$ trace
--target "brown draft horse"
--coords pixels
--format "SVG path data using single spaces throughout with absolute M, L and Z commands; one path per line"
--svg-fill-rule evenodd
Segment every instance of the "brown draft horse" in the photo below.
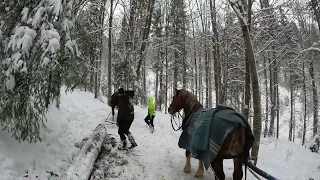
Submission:
M 249 149 L 246 153 L 245 144 L 246 139 L 245 132 L 246 128 L 240 125 L 228 134 L 226 138 L 223 142 L 220 150 L 211 164 L 216 176 L 216 179 L 223 180 L 225 179 L 225 175 L 223 169 L 223 159 L 233 159 L 234 163 L 234 167 L 233 178 L 235 180 L 241 180 L 243 176 L 242 166 L 245 162 L 246 158 L 245 154 L 249 152 Z M 171 114 L 175 113 L 182 109 L 184 110 L 185 116 L 182 124 L 185 124 L 185 122 L 192 113 L 204 107 L 197 101 L 197 97 L 190 92 L 184 89 L 179 90 L 175 89 L 175 94 L 171 103 L 167 111 Z M 186 150 L 186 163 L 184 169 L 184 173 L 190 173 L 191 169 L 191 163 L 190 165 L 191 155 L 190 151 Z M 202 178 L 204 174 L 204 167 L 203 162 L 199 161 L 199 166 L 197 171 L 195 177 Z

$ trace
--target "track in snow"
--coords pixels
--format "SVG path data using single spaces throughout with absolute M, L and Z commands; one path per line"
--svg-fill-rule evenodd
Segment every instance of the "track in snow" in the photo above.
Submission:
M 106 179 L 122 180 L 125 179 L 130 180 L 143 179 L 166 180 L 193 180 L 198 167 L 198 162 L 196 159 L 192 159 L 192 168 L 191 173 L 187 174 L 183 172 L 185 161 L 185 150 L 178 148 L 178 141 L 181 131 L 173 131 L 168 116 L 158 112 L 155 119 L 155 132 L 151 134 L 144 121 L 146 110 L 136 107 L 135 118 L 130 130 L 135 138 L 138 145 L 136 148 L 128 151 L 119 151 L 117 148 L 119 140 L 116 126 L 108 123 L 107 128 L 109 134 L 110 134 L 109 138 L 106 142 L 102 151 L 95 165 L 91 180 Z M 214 173 L 209 169 L 205 174 L 203 180 L 210 180 L 214 179 Z M 225 168 L 226 179 L 232 179 L 232 174 L 233 166 Z M 112 117 L 109 117 L 108 121 L 112 121 Z

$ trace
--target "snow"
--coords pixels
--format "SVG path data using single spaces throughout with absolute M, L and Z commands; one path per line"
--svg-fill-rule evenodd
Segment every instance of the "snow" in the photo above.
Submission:
M 60 48 L 60 44 L 58 40 L 56 39 L 51 39 L 49 42 L 49 44 L 47 48 L 47 50 L 51 52 L 52 54 L 56 53 L 59 49 Z
M 15 77 L 13 75 L 9 75 L 9 76 L 6 82 L 6 89 L 8 90 L 12 90 L 14 88 L 15 84 Z
M 45 57 L 44 57 L 42 62 L 41 67 L 46 67 L 51 61 L 49 58 Z
M 37 11 L 34 18 L 32 22 L 32 26 L 35 28 L 37 28 L 40 24 L 44 11 L 45 13 L 46 8 L 44 7 L 40 7 Z
M 55 13 L 55 16 L 59 16 L 60 12 L 61 10 L 62 12 L 62 4 L 61 0 L 55 0 L 51 2 L 55 3 L 53 4 L 53 8 L 52 11 L 54 15 Z
M 43 141 L 39 143 L 32 144 L 26 143 L 17 143 L 7 132 L 0 131 L 0 180 L 23 179 L 27 172 L 30 179 L 49 179 L 50 172 L 59 176 L 66 171 L 75 154 L 79 153 L 79 149 L 75 148 L 75 144 L 81 142 L 83 138 L 89 137 L 93 130 L 98 124 L 103 122 L 108 117 L 108 121 L 112 121 L 112 117 L 110 114 L 111 108 L 105 103 L 107 98 L 94 99 L 94 95 L 90 93 L 77 90 L 67 95 L 63 88 L 60 93 L 62 93 L 60 109 L 58 109 L 52 104 L 46 116 L 48 119 L 47 128 L 42 128 L 41 132 Z M 105 153 L 101 157 L 101 161 L 98 161 L 98 168 L 94 172 L 95 177 L 91 179 L 98 179 L 107 172 L 108 179 L 118 180 L 127 179 L 188 180 L 195 179 L 194 175 L 198 166 L 198 161 L 192 158 L 192 169 L 191 174 L 185 174 L 183 171 L 185 160 L 185 151 L 179 148 L 177 144 L 181 131 L 173 131 L 170 122 L 170 116 L 157 111 L 155 119 L 155 132 L 151 135 L 144 121 L 148 108 L 135 106 L 135 119 L 130 130 L 135 138 L 138 145 L 136 148 L 127 152 L 117 150 L 117 146 L 112 147 L 107 140 Z M 320 177 L 320 171 L 319 154 L 312 153 L 300 145 L 285 140 L 269 138 L 262 138 L 258 162 L 258 167 L 280 179 L 300 180 L 317 179 Z M 224 167 L 226 179 L 232 179 L 233 164 L 231 160 L 224 160 Z M 108 132 L 118 143 L 117 127 L 113 124 L 104 122 Z M 205 174 L 203 180 L 213 179 L 213 174 L 210 169 Z M 256 179 L 248 172 L 248 180 Z
M 48 179 L 50 172 L 60 175 L 67 169 L 72 159 L 80 150 L 75 147 L 75 143 L 81 142 L 84 137 L 89 137 L 98 124 L 102 122 L 109 112 L 109 108 L 98 100 L 94 99 L 94 94 L 77 91 L 66 95 L 64 90 L 60 90 L 62 95 L 61 100 L 60 110 L 53 105 L 51 105 L 49 111 L 46 116 L 48 120 L 46 123 L 47 128 L 41 128 L 42 142 L 31 144 L 25 142 L 19 143 L 12 138 L 11 135 L 4 131 L 0 131 L 0 180 L 13 180 L 21 179 L 25 180 L 27 179 L 22 177 L 28 173 L 30 180 L 35 180 L 37 175 L 40 180 Z
M 21 12 L 22 17 L 21 20 L 22 22 L 26 22 L 27 20 L 29 9 L 30 8 L 24 7 L 22 11 Z

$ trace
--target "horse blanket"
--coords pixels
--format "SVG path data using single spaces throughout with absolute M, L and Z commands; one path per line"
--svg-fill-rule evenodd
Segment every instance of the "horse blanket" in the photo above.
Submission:
M 211 163 L 215 158 L 219 151 L 225 139 L 229 133 L 241 124 L 242 126 L 247 127 L 246 138 L 247 139 L 245 148 L 249 151 L 253 147 L 254 137 L 250 127 L 247 121 L 241 114 L 230 108 L 226 107 L 219 107 L 215 108 L 211 108 L 201 109 L 191 114 L 189 118 L 183 127 L 183 131 L 179 139 L 179 147 L 190 151 L 193 157 L 200 160 L 204 163 L 204 165 L 207 171 Z

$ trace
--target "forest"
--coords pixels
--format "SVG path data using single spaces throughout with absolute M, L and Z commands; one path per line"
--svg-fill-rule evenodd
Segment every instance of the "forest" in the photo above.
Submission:
M 257 158 L 259 147 L 260 137 L 279 137 L 279 127 L 284 119 L 280 119 L 284 107 L 289 107 L 291 116 L 287 118 L 288 129 L 287 136 L 290 141 L 301 139 L 302 146 L 319 132 L 319 99 L 319 51 L 320 7 L 319 0 L 301 1 L 297 0 L 279 1 L 262 0 L 258 1 L 248 0 L 123 0 L 5 0 L 0 3 L 0 84 L 0 127 L 10 132 L 19 141 L 36 142 L 40 140 L 39 127 L 44 126 L 46 121 L 45 114 L 52 103 L 59 107 L 61 88 L 65 86 L 67 90 L 81 89 L 95 93 L 95 98 L 102 96 L 110 97 L 119 87 L 136 90 L 135 104 L 147 105 L 148 74 L 154 74 L 154 91 L 155 103 L 159 111 L 167 112 L 174 88 L 180 87 L 191 90 L 205 107 L 213 107 L 220 104 L 232 107 L 242 112 L 251 122 L 256 139 L 251 157 Z M 290 98 L 281 98 L 287 92 Z

